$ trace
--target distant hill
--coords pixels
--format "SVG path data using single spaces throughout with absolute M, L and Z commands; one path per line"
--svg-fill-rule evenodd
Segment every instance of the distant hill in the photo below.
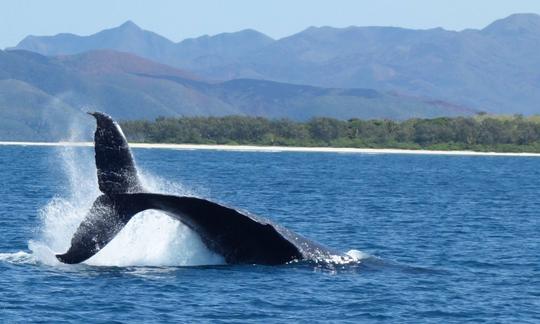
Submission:
M 22 50 L 0 51 L 0 140 L 47 140 L 65 138 L 69 135 L 67 129 L 74 122 L 91 128 L 91 122 L 82 112 L 89 110 L 99 110 L 107 112 L 117 119 L 151 119 L 161 116 L 209 116 L 244 115 L 303 120 L 316 116 L 324 116 L 344 119 L 353 118 L 383 118 L 402 119 L 414 117 L 424 117 L 470 115 L 475 111 L 445 102 L 366 89 L 325 88 L 249 79 L 240 79 L 221 82 L 211 82 L 183 70 L 150 61 L 131 54 L 112 51 L 93 51 L 80 54 L 49 57 Z
M 346 28 L 312 27 L 289 37 L 275 40 L 253 30 L 195 38 L 175 43 L 149 31 L 144 31 L 131 22 L 93 35 L 84 37 L 67 34 L 44 37 L 29 36 L 18 44 L 16 48 L 30 50 L 47 55 L 70 54 L 96 49 L 113 49 L 131 53 L 163 63 L 191 71 L 205 78 L 227 80 L 242 78 L 264 79 L 282 82 L 334 88 L 369 88 L 440 99 L 494 113 L 516 113 L 529 114 L 540 113 L 540 61 L 537 56 L 540 51 L 540 16 L 533 14 L 517 14 L 494 22 L 482 30 L 466 30 L 458 32 L 441 29 L 417 30 L 389 27 L 350 27 Z
M 54 36 L 29 36 L 22 40 L 15 48 L 31 51 L 49 56 L 79 54 L 87 51 L 107 49 L 131 53 L 151 60 L 178 67 L 189 67 L 196 66 L 210 69 L 214 66 L 221 66 L 225 60 L 232 61 L 248 53 L 253 52 L 273 42 L 273 39 L 261 33 L 250 29 L 232 33 L 224 33 L 214 36 L 203 36 L 175 43 L 155 33 L 143 30 L 130 20 L 115 28 L 105 30 L 89 36 L 79 36 L 72 34 L 61 34 Z

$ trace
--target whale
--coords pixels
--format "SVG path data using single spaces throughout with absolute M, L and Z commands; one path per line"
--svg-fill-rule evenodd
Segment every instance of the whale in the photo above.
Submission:
M 227 264 L 246 264 L 277 265 L 306 260 L 318 262 L 338 257 L 347 259 L 347 256 L 306 238 L 266 218 L 259 216 L 199 197 L 170 195 L 148 192 L 140 181 L 134 158 L 127 141 L 118 123 L 105 113 L 99 112 L 88 112 L 96 121 L 96 128 L 94 136 L 95 161 L 99 188 L 102 194 L 97 197 L 72 237 L 70 246 L 67 252 L 55 255 L 60 262 L 68 264 L 77 264 L 88 260 L 107 245 L 135 215 L 146 210 L 157 210 L 179 221 L 197 234 L 208 249 L 222 256 Z

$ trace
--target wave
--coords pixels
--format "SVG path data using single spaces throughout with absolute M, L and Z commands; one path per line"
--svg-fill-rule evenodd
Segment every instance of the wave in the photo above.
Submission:
M 5 262 L 16 264 L 35 264 L 38 262 L 37 261 L 33 254 L 22 251 L 18 251 L 20 252 L 8 253 L 0 253 L 0 261 Z

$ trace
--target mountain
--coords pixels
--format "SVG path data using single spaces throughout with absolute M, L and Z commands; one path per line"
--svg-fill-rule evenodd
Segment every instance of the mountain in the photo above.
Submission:
M 191 39 L 176 43 L 164 40 L 154 33 L 142 30 L 131 23 L 86 37 L 60 35 L 49 37 L 28 37 L 16 46 L 47 55 L 68 54 L 95 49 L 109 48 L 135 54 L 166 64 L 189 70 L 205 78 L 223 80 L 243 78 L 260 79 L 322 87 L 343 88 L 368 88 L 440 99 L 494 113 L 516 113 L 531 114 L 540 113 L 540 61 L 537 57 L 540 50 L 540 16 L 535 14 L 517 14 L 498 20 L 481 30 L 468 29 L 458 32 L 441 29 L 415 30 L 390 27 L 350 27 L 344 28 L 312 27 L 291 36 L 276 40 L 252 30 Z
M 93 50 L 104 49 L 109 49 L 133 53 L 143 57 L 147 57 L 156 59 L 163 55 L 173 43 L 169 40 L 152 32 L 144 31 L 131 21 L 128 21 L 123 24 L 115 28 L 105 30 L 89 36 L 81 36 L 65 33 L 52 36 L 28 36 L 17 45 L 16 49 L 23 49 L 50 56 L 75 54 Z
M 497 20 L 482 30 L 483 33 L 490 34 L 497 37 L 505 36 L 517 36 L 521 37 L 527 34 L 538 34 L 540 31 L 540 22 L 539 15 L 535 14 L 515 14 L 503 19 Z
M 203 36 L 191 39 L 187 39 L 174 45 L 174 49 L 168 58 L 159 61 L 178 67 L 195 71 L 211 71 L 217 67 L 221 67 L 223 63 L 241 65 L 243 57 L 263 48 L 275 41 L 273 39 L 261 33 L 251 29 L 247 29 L 233 33 L 223 33 L 213 36 Z
M 366 89 L 325 88 L 251 79 L 239 79 L 220 82 L 209 81 L 186 71 L 151 61 L 131 54 L 107 50 L 91 51 L 73 55 L 46 56 L 23 50 L 0 51 L 0 140 L 56 140 L 70 136 L 69 127 L 73 124 L 91 128 L 91 121 L 84 115 L 84 111 L 93 110 L 105 111 L 117 119 L 151 119 L 161 116 L 202 116 L 245 115 L 302 120 L 317 116 L 326 116 L 344 119 L 356 117 L 361 118 L 386 118 L 401 119 L 415 117 L 473 115 L 475 111 L 445 102 Z
M 22 40 L 14 49 L 22 49 L 50 56 L 79 54 L 88 51 L 105 49 L 131 53 L 147 59 L 182 68 L 182 67 L 203 66 L 208 69 L 215 65 L 220 65 L 225 60 L 233 61 L 237 58 L 268 45 L 273 39 L 254 30 L 248 29 L 233 33 L 223 33 L 213 36 L 207 35 L 175 43 L 155 33 L 144 30 L 131 21 L 126 22 L 115 28 L 105 30 L 89 36 L 79 36 L 71 34 L 60 34 L 53 36 L 29 36 Z

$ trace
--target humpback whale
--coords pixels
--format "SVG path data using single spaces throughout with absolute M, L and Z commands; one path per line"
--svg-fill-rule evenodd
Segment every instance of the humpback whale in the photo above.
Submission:
M 336 256 L 347 257 L 291 231 L 267 219 L 201 198 L 186 196 L 177 196 L 147 192 L 139 180 L 134 160 L 127 141 L 119 125 L 109 116 L 100 112 L 90 112 L 98 124 L 94 135 L 95 159 L 99 188 L 102 194 L 96 198 L 92 206 L 72 237 L 71 245 L 66 253 L 56 255 L 57 259 L 63 263 L 74 264 L 87 260 L 106 246 L 137 213 L 150 209 L 161 211 L 179 221 L 197 233 L 205 245 L 214 252 L 223 256 L 227 264 L 250 264 L 277 265 L 299 260 L 321 261 L 330 259 Z

